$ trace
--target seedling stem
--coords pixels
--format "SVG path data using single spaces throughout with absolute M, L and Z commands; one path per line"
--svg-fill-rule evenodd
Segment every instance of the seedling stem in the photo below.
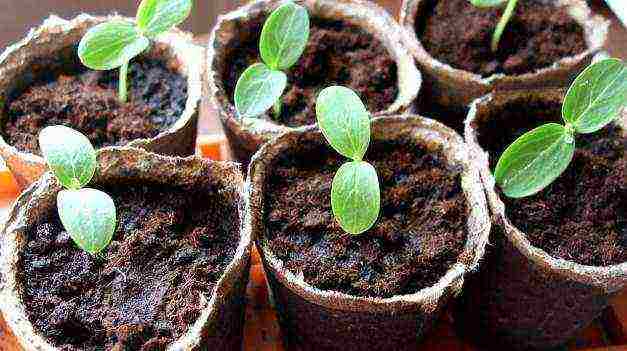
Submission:
M 127 79 L 129 62 L 125 62 L 120 68 L 119 75 L 119 97 L 120 101 L 124 103 L 125 102 L 127 101 Z
M 503 14 L 498 23 L 493 34 L 491 45 L 492 52 L 497 52 L 500 40 L 506 26 L 510 20 L 513 14 L 518 0 L 509 0 L 507 4 Z
M 148 48 L 151 40 L 160 34 L 183 22 L 190 14 L 192 7 L 192 0 L 142 0 L 139 5 L 135 21 L 130 21 L 126 19 L 116 18 L 99 24 L 89 29 L 80 41 L 78 48 L 78 56 L 84 65 L 95 70 L 110 70 L 119 68 L 118 96 L 121 102 L 126 102 L 128 97 L 128 70 L 129 62 Z
M 280 97 L 279 99 L 277 99 L 273 106 L 273 109 L 275 120 L 279 120 L 282 110 L 282 101 Z

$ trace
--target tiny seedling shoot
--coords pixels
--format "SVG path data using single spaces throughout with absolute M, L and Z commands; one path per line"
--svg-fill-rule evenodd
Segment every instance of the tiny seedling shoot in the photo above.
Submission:
M 338 86 L 332 86 L 321 91 L 316 102 L 316 110 L 317 122 L 324 136 L 333 149 L 351 160 L 342 165 L 336 173 L 332 182 L 331 197 L 332 212 L 343 230 L 351 234 L 360 234 L 371 228 L 378 218 L 380 207 L 380 191 L 377 173 L 373 166 L 363 159 L 370 142 L 370 116 L 363 103 L 355 92 L 347 88 Z
M 503 13 L 494 31 L 491 42 L 491 48 L 492 52 L 497 52 L 500 40 L 505 28 L 510 20 L 513 14 L 518 0 L 470 0 L 471 4 L 477 7 L 492 7 L 499 6 L 506 2 L 507 4 Z
M 598 131 L 617 117 L 627 102 L 627 68 L 620 59 L 605 59 L 586 68 L 574 81 L 567 92 L 562 105 L 562 118 L 565 124 L 547 123 L 526 133 L 513 142 L 504 152 L 499 159 L 494 173 L 496 181 L 507 197 L 520 198 L 535 194 L 553 182 L 566 169 L 574 155 L 576 135 Z
M 251 118 L 260 116 L 272 106 L 274 115 L 277 120 L 281 113 L 282 105 L 281 97 L 287 85 L 287 76 L 284 71 L 293 66 L 302 55 L 309 37 L 309 17 L 306 8 L 291 2 L 287 2 L 273 11 L 265 22 L 261 33 L 259 46 L 262 63 L 256 63 L 248 67 L 242 74 L 236 84 L 234 95 L 235 107 L 240 118 Z
M 82 249 L 94 255 L 98 254 L 110 243 L 116 227 L 116 210 L 114 202 L 109 195 L 96 189 L 84 188 L 91 180 L 95 172 L 97 163 L 95 150 L 87 138 L 82 134 L 70 128 L 58 125 L 44 128 L 39 135 L 39 142 L 42 153 L 49 167 L 61 185 L 65 188 L 57 194 L 57 207 L 60 220 L 74 242 Z
M 119 19 L 99 24 L 88 30 L 79 43 L 78 56 L 84 65 L 95 70 L 109 70 L 119 68 L 119 99 L 123 102 L 127 102 L 127 80 L 129 61 L 148 48 L 151 39 L 181 23 L 189 16 L 192 6 L 192 0 L 142 0 L 137 11 L 135 23 Z

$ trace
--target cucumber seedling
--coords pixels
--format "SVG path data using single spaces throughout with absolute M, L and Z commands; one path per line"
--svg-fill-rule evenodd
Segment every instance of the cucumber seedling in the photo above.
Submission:
M 598 131 L 617 117 L 627 102 L 627 68 L 620 59 L 605 59 L 590 66 L 580 73 L 569 88 L 562 104 L 562 118 L 565 124 L 547 123 L 526 133 L 509 145 L 499 159 L 494 173 L 496 181 L 507 197 L 520 198 L 535 194 L 554 181 L 568 166 L 574 155 L 576 135 Z
M 470 0 L 471 4 L 477 7 L 483 8 L 490 7 L 500 6 L 504 3 L 507 2 L 505 9 L 494 30 L 491 42 L 491 48 L 492 52 L 496 52 L 502 35 L 508 23 L 513 15 L 516 5 L 518 0 Z
M 56 178 L 65 189 L 61 190 L 57 196 L 57 210 L 62 223 L 72 239 L 80 248 L 94 255 L 100 252 L 109 245 L 116 227 L 116 210 L 114 202 L 109 195 L 96 189 L 84 188 L 91 180 L 95 172 L 97 164 L 96 153 L 89 140 L 83 134 L 68 127 L 58 125 L 44 128 L 39 135 L 39 142 L 43 157 Z
M 109 70 L 119 68 L 119 82 L 118 93 L 120 101 L 127 102 L 127 80 L 129 61 L 148 48 L 151 39 L 181 23 L 189 16 L 192 6 L 192 0 L 142 0 L 137 11 L 135 23 L 120 19 L 113 20 L 99 24 L 88 30 L 81 40 L 78 47 L 78 56 L 84 65 L 95 70 Z
M 372 227 L 377 220 L 380 209 L 380 190 L 378 177 L 375 168 L 363 159 L 370 142 L 370 116 L 363 103 L 355 92 L 348 88 L 339 86 L 332 86 L 321 91 L 316 102 L 316 114 L 318 124 L 330 146 L 340 154 L 352 160 L 343 164 L 336 173 L 332 182 L 331 197 L 332 212 L 343 230 L 351 234 L 360 234 Z
M 273 106 L 274 116 L 277 120 L 281 113 L 282 105 L 281 97 L 287 85 L 287 76 L 284 71 L 294 65 L 302 55 L 309 37 L 309 16 L 305 8 L 292 2 L 287 2 L 273 11 L 263 25 L 259 45 L 262 62 L 251 65 L 244 71 L 237 81 L 234 93 L 234 101 L 237 112 L 240 118 L 258 117 Z

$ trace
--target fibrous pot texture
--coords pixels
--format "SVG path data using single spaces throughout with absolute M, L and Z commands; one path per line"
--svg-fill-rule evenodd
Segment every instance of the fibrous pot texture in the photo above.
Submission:
M 542 89 L 521 92 L 495 93 L 473 101 L 465 126 L 465 136 L 474 163 L 479 169 L 496 225 L 492 240 L 495 244 L 476 280 L 469 284 L 461 315 L 464 325 L 474 326 L 469 333 L 483 342 L 522 350 L 550 348 L 560 346 L 593 321 L 609 303 L 609 299 L 624 288 L 627 281 L 627 244 L 624 239 L 624 201 L 627 190 L 625 182 L 625 111 L 615 122 L 595 133 L 577 136 L 575 155 L 568 168 L 557 180 L 537 194 L 521 199 L 506 198 L 499 189 L 491 172 L 505 147 L 523 133 L 547 122 L 560 123 L 564 89 Z
M 241 73 L 251 64 L 261 62 L 258 49 L 260 32 L 265 20 L 273 10 L 285 1 L 279 0 L 261 0 L 252 2 L 220 17 L 210 36 L 208 47 L 207 68 L 208 93 L 211 101 L 216 107 L 235 158 L 247 166 L 252 154 L 264 143 L 286 130 L 315 123 L 314 103 L 320 89 L 333 85 L 345 85 L 358 92 L 373 115 L 400 113 L 408 108 L 418 93 L 421 83 L 421 77 L 402 39 L 402 30 L 390 15 L 383 9 L 369 1 L 301 0 L 295 2 L 307 8 L 311 21 L 311 31 L 309 41 L 303 55 L 293 67 L 287 70 L 288 84 L 283 97 L 283 112 L 277 120 L 270 111 L 258 118 L 240 119 L 233 103 L 233 89 Z
M 56 199 L 61 187 L 49 171 L 21 194 L 10 213 L 0 240 L 0 310 L 16 342 L 23 350 L 97 350 L 102 348 L 156 350 L 241 350 L 246 301 L 245 294 L 250 265 L 251 231 L 242 228 L 245 201 L 243 179 L 236 164 L 229 162 L 214 162 L 195 157 L 181 158 L 161 156 L 131 147 L 102 148 L 98 153 L 99 169 L 89 186 L 109 192 L 116 203 L 118 221 L 116 232 L 110 245 L 99 256 L 92 256 L 80 250 L 71 240 L 61 225 L 56 211 Z
M 359 236 L 343 233 L 332 217 L 330 205 L 318 204 L 319 197 L 328 201 L 333 170 L 340 166 L 318 128 L 312 126 L 285 133 L 262 147 L 253 158 L 249 173 L 250 199 L 246 222 L 251 224 L 254 238 L 261 256 L 284 334 L 290 347 L 308 350 L 336 350 L 357 349 L 386 350 L 414 350 L 418 342 L 436 320 L 442 310 L 462 290 L 466 277 L 479 266 L 491 227 L 484 196 L 479 182 L 477 170 L 471 167 L 466 149 L 459 135 L 437 122 L 416 116 L 392 116 L 373 119 L 370 152 L 365 158 L 377 166 L 382 187 L 382 213 L 374 227 Z M 404 194 L 415 190 L 404 188 L 402 184 L 414 184 L 414 179 L 449 179 L 441 175 L 441 170 L 448 170 L 454 179 L 452 186 L 444 184 L 419 189 L 408 198 Z M 287 208 L 277 208 L 283 194 L 292 194 L 295 188 L 283 189 L 281 179 L 297 179 L 306 193 Z M 413 201 L 418 201 L 426 211 L 421 213 L 430 217 L 413 224 Z M 415 267 L 405 266 L 399 252 L 421 257 Z M 396 173 L 389 165 L 397 165 L 399 157 L 408 159 L 403 168 L 412 170 L 410 174 Z M 460 243 L 459 252 L 449 245 L 451 239 L 442 233 L 448 231 L 462 233 L 454 240 Z M 414 152 L 419 153 L 418 166 L 410 165 Z M 420 248 L 410 254 L 404 251 L 408 247 Z M 389 157 L 381 150 L 391 146 Z M 434 227 L 423 227 L 423 223 L 435 223 Z M 432 278 L 430 268 L 432 263 L 436 272 Z M 448 262 L 448 266 L 440 267 L 440 261 Z M 394 271 L 394 267 L 406 267 L 401 271 Z
M 156 38 L 146 52 L 131 61 L 130 72 L 130 101 L 122 105 L 116 97 L 118 71 L 91 71 L 82 65 L 75 51 L 82 37 L 91 27 L 114 18 L 133 21 L 119 16 L 99 17 L 81 14 L 70 21 L 52 15 L 39 27 L 32 29 L 24 39 L 8 47 L 0 57 L 0 97 L 4 102 L 0 117 L 0 153 L 22 189 L 36 180 L 46 169 L 44 161 L 40 156 L 37 143 L 38 130 L 50 124 L 65 124 L 78 129 L 89 137 L 96 147 L 127 145 L 166 155 L 187 156 L 194 153 L 199 106 L 202 90 L 201 84 L 204 61 L 204 49 L 193 44 L 191 34 L 174 29 Z
M 584 0 L 531 0 L 518 2 L 513 16 L 505 30 L 496 53 L 491 52 L 490 43 L 496 23 L 502 15 L 504 7 L 476 8 L 466 0 L 404 0 L 401 7 L 400 22 L 406 37 L 407 44 L 423 75 L 423 85 L 417 104 L 418 112 L 447 123 L 461 130 L 468 106 L 473 100 L 493 91 L 567 86 L 584 67 L 603 49 L 608 37 L 609 21 L 591 12 Z M 555 56 L 551 61 L 547 56 Z

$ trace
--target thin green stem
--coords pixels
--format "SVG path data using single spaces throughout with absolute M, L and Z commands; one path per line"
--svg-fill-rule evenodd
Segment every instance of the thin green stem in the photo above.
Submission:
M 279 99 L 273 104 L 273 109 L 275 120 L 278 120 L 280 117 L 282 110 L 282 100 L 280 96 Z
M 492 52 L 496 52 L 498 49 L 500 39 L 503 33 L 506 26 L 510 20 L 513 14 L 518 0 L 509 0 L 507 4 L 503 14 L 498 23 L 496 27 L 492 38 L 491 47 Z
M 127 101 L 127 82 L 128 70 L 129 62 L 124 63 L 120 68 L 119 75 L 119 98 L 122 103 L 123 101 L 123 103 Z

